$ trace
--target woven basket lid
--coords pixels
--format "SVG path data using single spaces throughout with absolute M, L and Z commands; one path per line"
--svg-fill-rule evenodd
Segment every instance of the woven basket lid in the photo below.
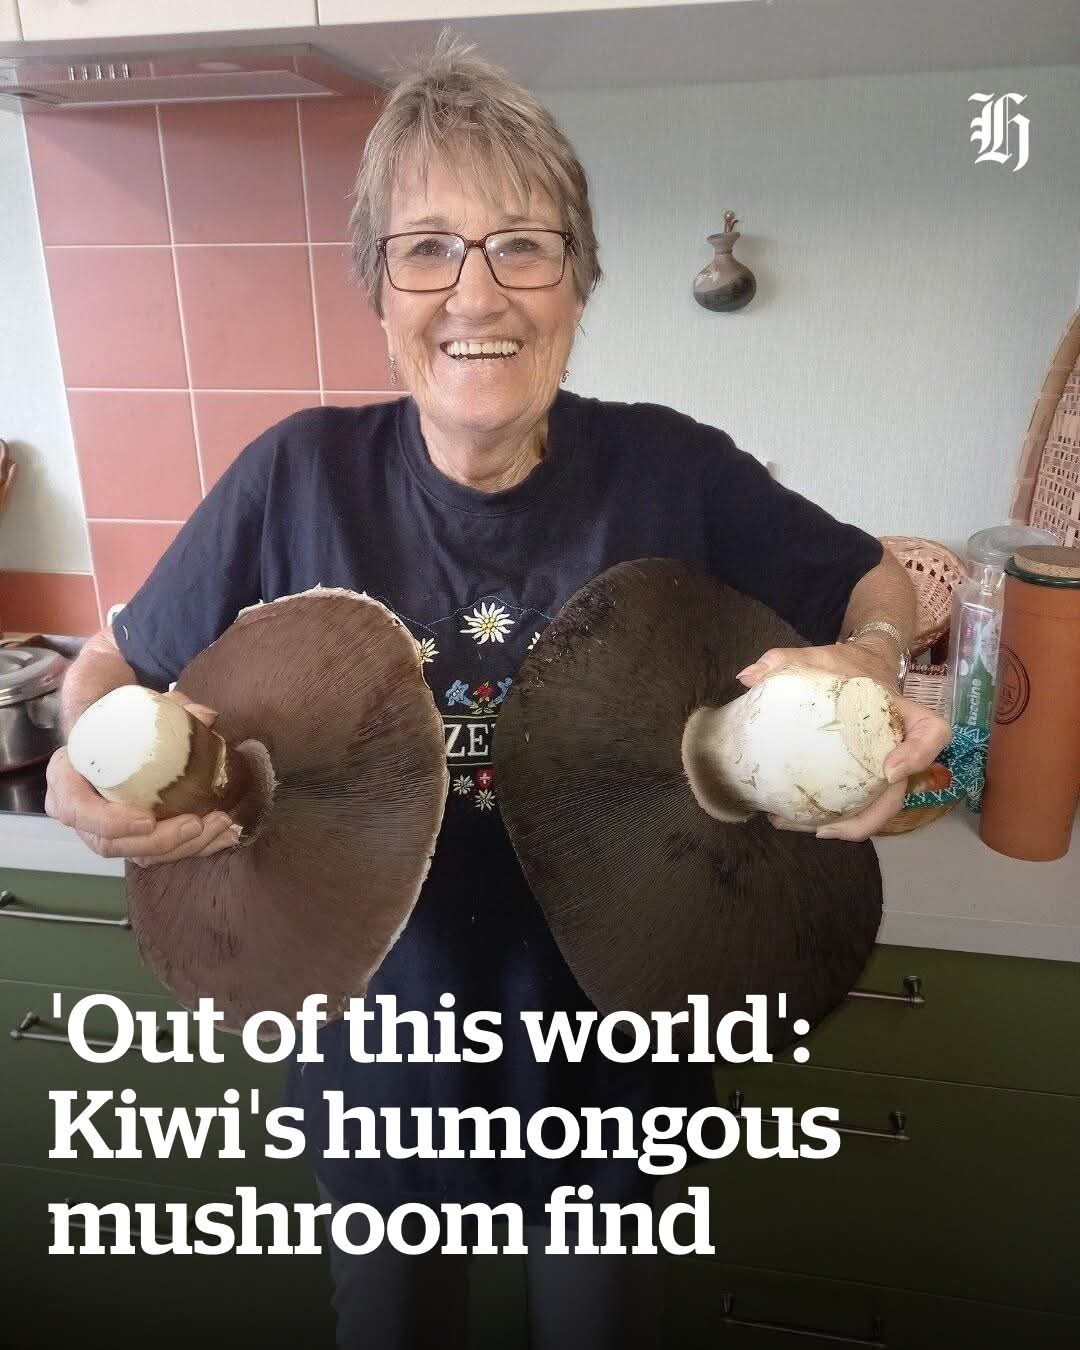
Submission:
M 929 650 L 949 632 L 954 591 L 968 578 L 964 563 L 953 551 L 934 541 L 912 536 L 885 536 L 880 541 L 906 569 L 915 588 L 917 600 L 916 629 L 911 648 L 912 655 L 917 656 Z

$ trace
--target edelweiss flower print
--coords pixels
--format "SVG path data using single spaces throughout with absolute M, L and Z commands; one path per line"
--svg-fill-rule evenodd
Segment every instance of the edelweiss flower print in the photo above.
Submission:
M 497 789 L 493 765 L 494 737 L 497 718 L 521 662 L 534 645 L 549 617 L 533 609 L 524 609 L 501 596 L 488 596 L 424 625 L 410 624 L 419 652 L 423 670 L 443 719 L 450 781 L 449 802 L 461 809 L 496 817 Z
M 479 645 L 488 642 L 503 643 L 506 635 L 513 629 L 514 623 L 502 605 L 482 604 L 465 617 L 465 627 L 460 631 L 473 637 Z

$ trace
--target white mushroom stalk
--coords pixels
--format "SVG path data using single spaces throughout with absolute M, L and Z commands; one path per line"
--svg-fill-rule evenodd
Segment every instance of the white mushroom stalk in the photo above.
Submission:
M 66 746 L 71 764 L 106 800 L 148 809 L 160 820 L 188 813 L 202 815 L 218 809 L 229 812 L 247 830 L 266 814 L 273 789 L 273 777 L 266 749 L 252 740 L 236 748 L 185 710 L 179 703 L 143 686 L 127 685 L 114 689 L 86 709 L 72 727 Z
M 846 678 L 806 667 L 788 666 L 766 677 L 746 693 L 720 709 L 699 708 L 688 718 L 682 740 L 682 763 L 697 801 L 708 814 L 724 822 L 742 822 L 758 811 L 780 816 L 800 825 L 817 826 L 857 813 L 877 799 L 888 786 L 882 762 L 903 739 L 903 722 L 896 697 L 882 685 L 866 677 Z

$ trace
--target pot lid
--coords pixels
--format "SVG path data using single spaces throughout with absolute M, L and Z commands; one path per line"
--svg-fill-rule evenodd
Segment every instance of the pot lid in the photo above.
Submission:
M 987 528 L 972 535 L 967 542 L 967 555 L 969 563 L 989 565 L 1000 571 L 1009 561 L 1017 550 L 1030 546 L 1052 544 L 1056 541 L 1053 533 L 1044 529 L 1023 524 L 1009 524 Z
M 53 691 L 59 687 L 68 663 L 62 656 L 48 649 L 28 646 L 0 648 L 0 707 L 11 706 Z

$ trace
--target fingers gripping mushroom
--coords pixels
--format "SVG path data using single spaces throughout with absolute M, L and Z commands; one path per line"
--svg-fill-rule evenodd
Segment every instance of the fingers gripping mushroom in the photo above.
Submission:
M 245 830 L 253 829 L 267 807 L 272 790 L 272 772 L 265 747 L 252 741 L 235 748 L 173 700 L 139 685 L 125 685 L 112 690 L 85 710 L 72 727 L 67 746 L 71 764 L 106 800 L 149 809 L 160 820 L 188 813 L 203 815 L 218 809 L 230 813 Z

